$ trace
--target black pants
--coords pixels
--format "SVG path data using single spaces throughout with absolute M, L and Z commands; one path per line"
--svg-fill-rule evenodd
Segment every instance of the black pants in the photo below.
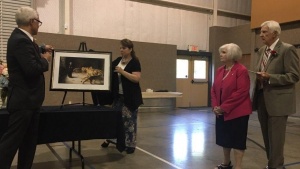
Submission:
M 17 169 L 31 169 L 36 149 L 37 140 L 38 134 L 38 130 L 39 116 L 40 114 L 38 110 L 18 110 L 14 111 L 9 111 L 9 116 L 8 129 L 2 137 L 0 141 L 0 169 L 10 169 L 13 160 L 17 150 L 19 150 L 18 155 L 18 165 Z

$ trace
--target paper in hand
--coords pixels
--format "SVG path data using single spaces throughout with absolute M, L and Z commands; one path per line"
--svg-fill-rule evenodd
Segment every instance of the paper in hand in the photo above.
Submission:
M 250 70 L 247 71 L 253 73 L 257 74 L 257 72 Z

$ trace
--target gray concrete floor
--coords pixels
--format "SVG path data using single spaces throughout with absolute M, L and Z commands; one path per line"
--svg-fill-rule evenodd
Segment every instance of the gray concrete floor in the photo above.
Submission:
M 134 154 L 119 153 L 112 144 L 107 148 L 101 148 L 100 145 L 104 140 L 90 140 L 82 141 L 82 154 L 85 158 L 85 169 L 212 169 L 222 161 L 222 149 L 215 144 L 215 134 L 214 130 L 215 116 L 211 113 L 210 108 L 201 108 L 197 109 L 177 109 L 173 111 L 163 112 L 145 112 L 139 113 L 138 124 L 138 147 Z M 69 152 L 64 143 L 56 143 L 47 145 L 38 145 L 32 169 L 81 169 L 81 160 L 73 153 L 73 159 L 71 163 L 69 161 Z M 263 143 L 259 124 L 256 113 L 253 113 L 250 118 L 247 145 L 247 149 L 243 161 L 243 169 L 260 169 L 266 166 L 267 161 L 265 153 L 263 149 Z M 300 118 L 294 117 L 289 117 L 286 134 L 285 155 L 285 164 L 287 169 L 300 169 Z M 13 165 L 12 169 L 16 169 L 16 158 Z M 234 160 L 232 155 L 232 162 Z

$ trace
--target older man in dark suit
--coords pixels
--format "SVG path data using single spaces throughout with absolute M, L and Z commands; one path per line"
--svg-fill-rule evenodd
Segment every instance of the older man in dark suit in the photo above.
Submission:
M 257 73 L 256 88 L 254 89 L 253 106 L 254 110 L 257 110 L 262 132 L 268 160 L 268 166 L 265 168 L 273 169 L 284 168 L 284 149 L 286 125 L 288 117 L 288 115 L 295 113 L 296 109 L 295 83 L 299 81 L 299 57 L 295 47 L 279 40 L 279 36 L 281 31 L 280 25 L 275 21 L 266 21 L 261 26 L 260 37 L 265 45 L 259 49 L 258 54 L 259 57 L 256 69 Z
M 15 17 L 18 27 L 12 33 L 8 41 L 7 48 L 7 62 L 9 74 L 8 99 L 7 107 L 9 114 L 9 120 L 8 129 L 1 139 L 0 144 L 0 169 L 10 169 L 14 157 L 18 149 L 18 169 L 31 169 L 35 153 L 37 141 L 39 117 L 39 110 L 44 100 L 45 94 L 45 84 L 43 72 L 48 71 L 48 63 L 51 58 L 52 47 L 48 45 L 41 50 L 33 40 L 32 36 L 37 34 L 38 30 L 42 23 L 39 19 L 37 11 L 29 7 L 20 7 L 16 13 Z

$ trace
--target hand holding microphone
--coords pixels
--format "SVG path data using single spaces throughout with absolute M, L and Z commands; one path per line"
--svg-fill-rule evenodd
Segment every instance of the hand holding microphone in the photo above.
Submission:
M 43 45 L 41 46 L 42 52 L 41 56 L 47 60 L 49 63 L 51 61 L 52 53 L 54 49 L 53 46 L 49 45 Z

